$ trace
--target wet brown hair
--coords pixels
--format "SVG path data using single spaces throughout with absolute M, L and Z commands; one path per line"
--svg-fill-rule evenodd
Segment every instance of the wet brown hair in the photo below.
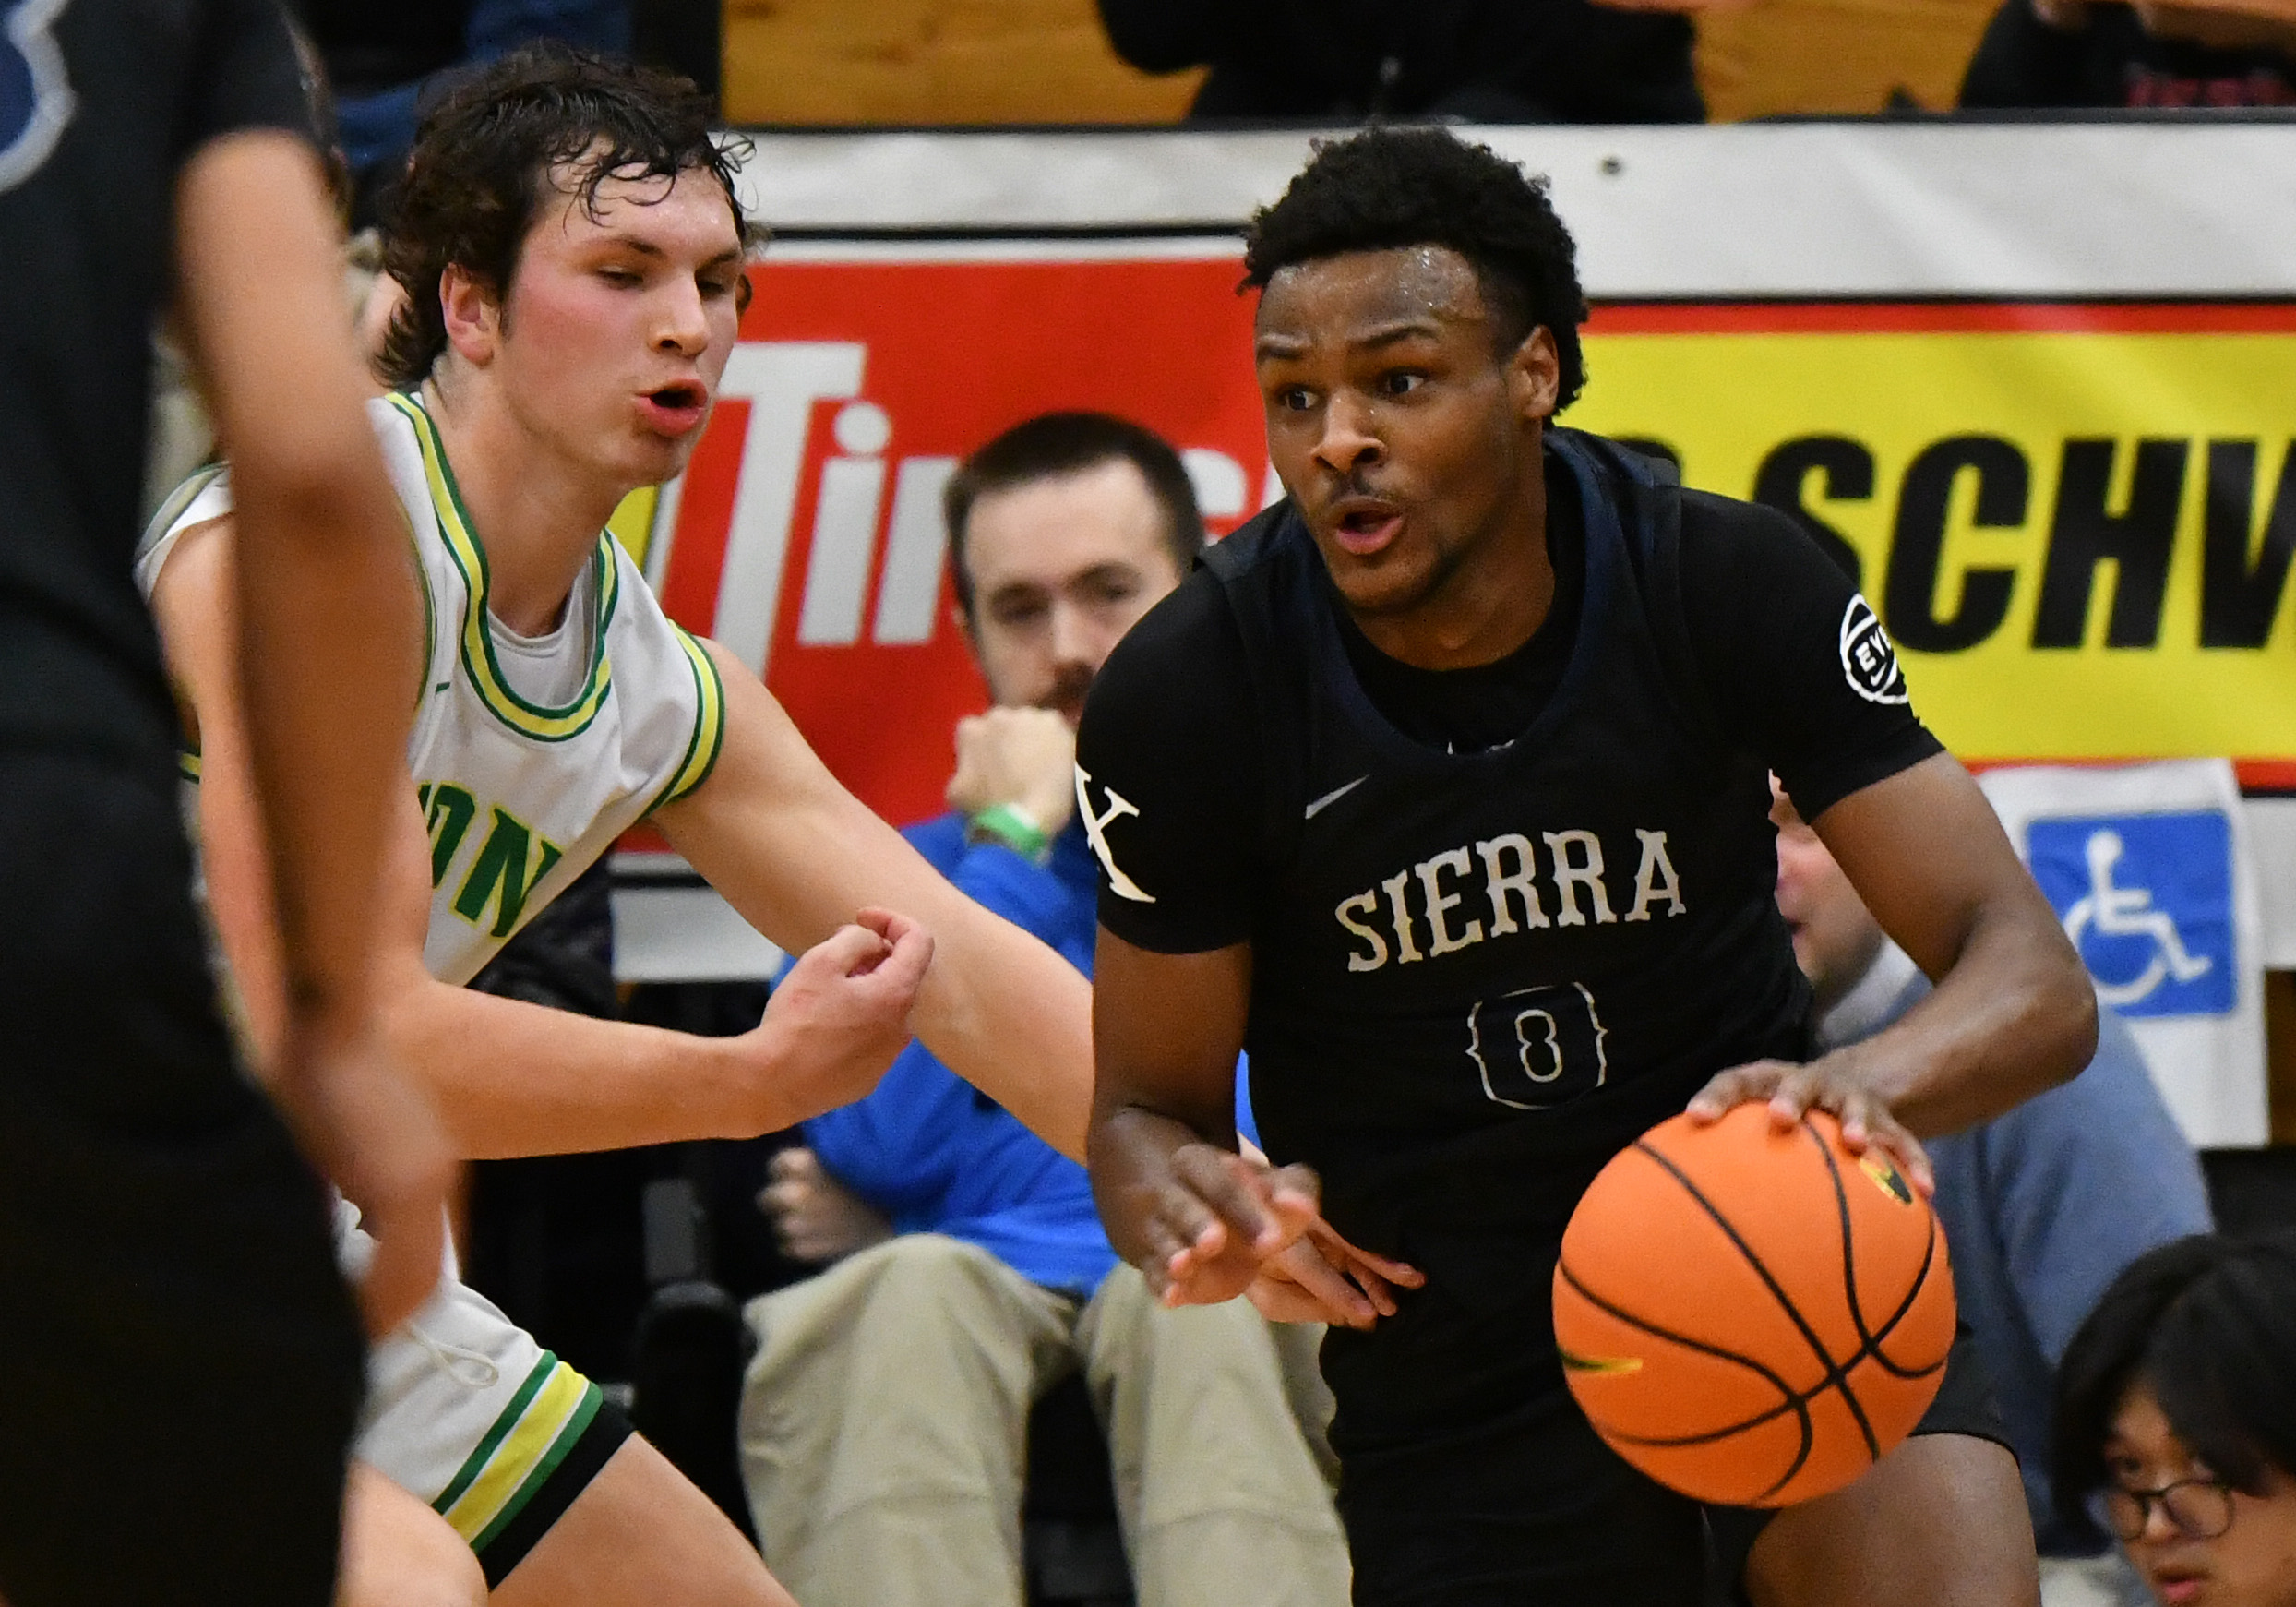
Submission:
M 705 172 L 721 186 L 746 245 L 754 246 L 764 235 L 745 219 L 734 180 L 736 155 L 712 137 L 712 103 L 687 79 L 547 41 L 524 47 L 459 79 L 423 117 L 405 170 L 385 205 L 384 269 L 408 294 L 390 321 L 376 367 L 386 382 L 401 389 L 421 384 L 448 343 L 439 286 L 448 266 L 460 265 L 500 297 L 508 293 L 526 235 L 569 175 L 573 192 L 594 219 L 599 186 L 607 177 L 675 179 L 685 172 Z

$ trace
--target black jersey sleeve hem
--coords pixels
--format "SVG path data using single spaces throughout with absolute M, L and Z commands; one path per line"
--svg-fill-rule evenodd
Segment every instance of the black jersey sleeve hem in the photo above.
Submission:
M 1214 924 L 1195 925 L 1152 917 L 1136 904 L 1119 897 L 1104 885 L 1099 894 L 1098 917 L 1101 928 L 1132 946 L 1154 953 L 1176 955 L 1209 953 L 1248 941 L 1252 935 L 1249 926 L 1239 930 Z
M 1869 786 L 1891 777 L 1946 750 L 1929 729 L 1918 721 L 1884 738 L 1832 760 L 1816 773 L 1805 772 L 1793 778 L 1780 776 L 1798 814 L 1805 821 L 1814 821 L 1836 803 Z

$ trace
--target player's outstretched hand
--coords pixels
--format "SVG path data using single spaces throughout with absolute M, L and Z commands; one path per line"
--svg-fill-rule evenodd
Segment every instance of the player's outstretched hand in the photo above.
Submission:
M 1318 1187 L 1313 1174 L 1303 1167 L 1274 1168 L 1204 1143 L 1186 1143 L 1170 1152 L 1169 1166 L 1138 1227 L 1151 1252 L 1141 1267 L 1152 1289 L 1166 1306 L 1218 1303 L 1248 1291 L 1265 1265 L 1300 1239 L 1318 1217 Z
M 1352 1244 L 1319 1216 L 1306 1232 L 1276 1257 L 1263 1264 L 1247 1296 L 1264 1317 L 1276 1322 L 1321 1322 L 1366 1330 L 1396 1311 L 1393 1287 L 1418 1288 L 1425 1276 L 1407 1265 L 1373 1254 Z
M 774 987 L 759 1026 L 735 1042 L 747 1053 L 748 1068 L 757 1074 L 758 1132 L 775 1130 L 856 1100 L 871 1092 L 909 1037 L 908 1017 L 932 956 L 934 940 L 915 920 L 885 910 L 868 908 L 797 959 Z
M 1839 1121 L 1844 1145 L 1856 1154 L 1871 1147 L 1883 1151 L 1926 1197 L 1934 1193 L 1934 1173 L 1919 1142 L 1897 1121 L 1884 1102 L 1851 1073 L 1829 1057 L 1805 1064 L 1776 1061 L 1755 1061 L 1720 1073 L 1692 1098 L 1686 1109 L 1695 1124 L 1709 1123 L 1741 1103 L 1767 1102 L 1774 1128 L 1783 1131 L 1793 1126 L 1811 1109 L 1825 1109 Z
M 447 1205 L 458 1174 L 445 1130 L 426 1090 L 402 1071 L 371 1021 L 335 1025 L 297 1013 L 290 1020 L 275 1065 L 271 1091 L 307 1156 L 361 1212 L 363 1226 L 375 1241 L 375 1253 L 357 1288 L 366 1327 L 377 1337 L 395 1327 L 426 1301 L 441 1277 Z

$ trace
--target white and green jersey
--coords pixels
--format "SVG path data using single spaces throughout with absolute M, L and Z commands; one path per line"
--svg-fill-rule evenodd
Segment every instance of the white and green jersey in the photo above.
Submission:
M 723 738 L 723 689 L 712 663 L 695 640 L 667 618 L 627 553 L 603 532 L 555 630 L 537 639 L 515 635 L 488 611 L 488 568 L 434 425 L 415 397 L 396 393 L 368 403 L 389 471 L 408 516 L 425 593 L 429 642 L 425 685 L 407 753 L 430 835 L 433 896 L 424 962 L 433 976 L 459 985 L 472 977 L 519 929 L 657 805 L 689 794 L 709 775 Z M 216 474 L 180 491 L 154 521 L 138 560 L 138 577 L 148 594 L 180 533 L 230 510 L 228 475 Z

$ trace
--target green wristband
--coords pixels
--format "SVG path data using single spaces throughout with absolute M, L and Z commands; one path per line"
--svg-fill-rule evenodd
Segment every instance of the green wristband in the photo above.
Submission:
M 1009 804 L 996 804 L 968 817 L 967 838 L 975 842 L 996 842 L 1040 866 L 1048 860 L 1051 837 L 1020 809 Z

